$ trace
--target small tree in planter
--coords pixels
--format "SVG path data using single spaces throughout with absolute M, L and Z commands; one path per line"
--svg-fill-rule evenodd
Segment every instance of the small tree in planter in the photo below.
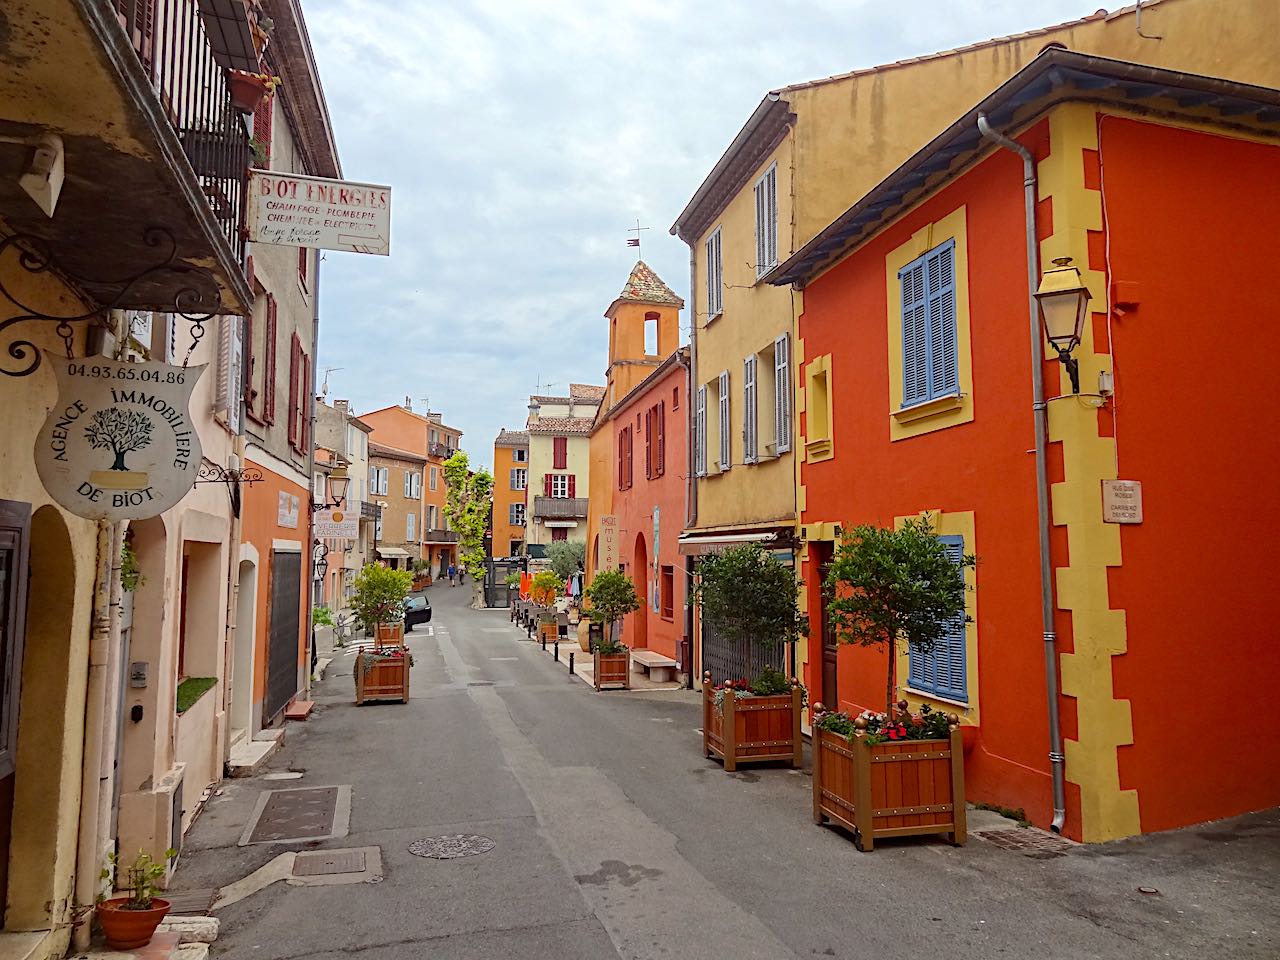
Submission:
M 533 602 L 544 608 L 539 615 L 539 634 L 549 641 L 554 642 L 558 634 L 557 614 L 555 608 L 556 601 L 564 589 L 565 583 L 553 570 L 542 570 L 533 577 L 530 594 Z
M 351 606 L 367 632 L 374 632 L 379 643 L 386 639 L 403 640 L 404 602 L 412 586 L 412 574 L 408 571 L 395 570 L 374 564 L 366 564 L 355 580 Z
M 703 677 L 704 723 L 704 755 L 722 757 L 727 771 L 735 770 L 738 763 L 788 760 L 797 768 L 802 762 L 801 712 L 804 704 L 804 688 L 768 662 L 779 648 L 793 643 L 808 630 L 808 622 L 798 608 L 799 583 L 793 571 L 758 544 L 747 544 L 703 556 L 695 569 L 698 576 L 690 592 L 689 603 L 699 605 L 704 623 L 746 652 L 749 665 L 764 660 L 755 678 L 728 679 L 715 686 L 709 670 Z M 738 703 L 750 698 L 749 706 Z
M 129 890 L 129 896 L 111 899 L 101 898 L 96 911 L 98 920 L 103 929 L 108 946 L 121 950 L 137 949 L 149 943 L 157 927 L 170 909 L 169 902 L 158 897 L 158 881 L 166 874 L 168 862 L 177 856 L 177 851 L 169 848 L 160 862 L 156 862 L 142 849 L 132 864 L 120 865 L 118 854 L 113 853 L 108 856 L 111 867 L 102 869 L 101 879 L 105 881 L 113 880 Z
M 641 602 L 633 583 L 625 574 L 617 571 L 604 571 L 597 574 L 585 591 L 585 597 L 589 606 L 585 612 L 588 619 L 603 626 L 603 637 L 596 643 L 594 652 L 595 686 L 598 691 L 606 684 L 620 683 L 624 689 L 630 689 L 630 650 L 617 639 L 616 626 L 622 618 L 640 608 Z
M 964 571 L 977 562 L 971 554 L 951 559 L 928 518 L 907 520 L 895 530 L 863 525 L 844 533 L 826 581 L 828 618 L 840 641 L 884 649 L 887 661 L 885 713 L 865 712 L 856 717 L 825 711 L 815 704 L 813 792 L 813 814 L 818 824 L 830 819 L 856 832 L 859 849 L 871 851 L 875 837 L 945 833 L 955 844 L 963 844 L 966 832 L 962 743 L 957 715 L 937 712 L 925 705 L 916 715 L 909 712 L 907 700 L 896 701 L 896 661 L 900 642 L 920 655 L 928 654 L 957 622 L 967 622 Z M 891 754 L 901 776 L 893 778 L 901 792 L 890 799 L 885 777 L 873 778 L 871 766 Z M 879 813 L 889 809 L 914 811 L 909 814 Z

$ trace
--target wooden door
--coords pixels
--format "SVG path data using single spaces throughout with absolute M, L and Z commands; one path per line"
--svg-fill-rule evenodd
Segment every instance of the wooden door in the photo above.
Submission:
M 828 710 L 839 710 L 838 675 L 838 640 L 835 632 L 828 621 L 827 612 L 828 593 L 825 587 L 820 586 L 821 684 L 818 699 Z M 820 543 L 815 545 L 820 585 L 824 584 L 830 569 L 833 556 L 833 543 Z
M 16 750 L 26 605 L 31 508 L 29 504 L 0 500 L 0 928 L 3 928 L 3 912 L 7 899 L 8 862 L 16 781 Z

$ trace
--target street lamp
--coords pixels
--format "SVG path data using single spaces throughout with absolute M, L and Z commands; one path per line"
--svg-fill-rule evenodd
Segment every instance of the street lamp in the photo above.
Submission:
M 1053 260 L 1055 267 L 1043 273 L 1035 298 L 1038 303 L 1041 322 L 1046 338 L 1058 353 L 1058 359 L 1066 369 L 1075 394 L 1079 394 L 1079 362 L 1070 354 L 1081 342 L 1091 293 L 1083 282 L 1078 269 L 1072 266 L 1070 256 Z
M 318 582 L 323 582 L 325 578 L 328 568 L 327 553 L 327 547 L 318 539 L 314 541 L 313 550 L 313 579 Z
M 345 466 L 335 466 L 328 476 L 328 485 L 329 495 L 327 499 L 319 503 L 313 503 L 313 510 L 318 511 L 327 509 L 331 507 L 336 508 L 343 506 L 349 486 L 350 480 Z

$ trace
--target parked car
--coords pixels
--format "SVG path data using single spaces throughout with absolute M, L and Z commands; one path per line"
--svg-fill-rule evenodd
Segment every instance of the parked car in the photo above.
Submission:
M 428 623 L 432 620 L 432 610 L 429 600 L 424 596 L 410 596 L 405 599 L 404 612 L 405 632 L 412 631 L 417 624 Z

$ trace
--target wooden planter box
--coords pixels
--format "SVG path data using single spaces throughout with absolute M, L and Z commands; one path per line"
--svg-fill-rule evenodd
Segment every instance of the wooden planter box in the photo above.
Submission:
M 598 652 L 594 653 L 594 690 L 601 691 L 605 685 L 615 686 L 624 689 L 630 689 L 630 650 L 619 654 L 602 655 Z
M 703 726 L 704 756 L 722 758 L 725 771 L 735 771 L 738 764 L 771 761 L 787 761 L 795 768 L 802 767 L 803 747 L 801 724 L 803 704 L 803 690 L 797 683 L 787 695 L 739 697 L 732 690 L 725 690 L 722 707 L 716 707 L 714 686 L 709 675 L 703 681 Z
M 406 704 L 409 699 L 410 658 L 407 654 L 394 657 L 380 656 L 375 652 L 366 652 L 362 647 L 357 655 L 355 665 L 356 701 L 358 705 L 371 700 L 398 700 Z
M 376 625 L 375 639 L 378 647 L 389 646 L 404 646 L 404 621 L 399 621 L 394 623 L 385 624 L 381 623 Z
M 944 833 L 955 846 L 966 841 L 966 813 L 964 793 L 962 736 L 958 727 L 953 727 L 949 739 L 888 742 L 871 745 L 861 735 L 852 739 L 815 727 L 813 731 L 813 814 L 816 824 L 831 820 L 854 832 L 857 849 L 870 852 L 877 838 Z
M 554 643 L 558 638 L 558 624 L 554 622 L 550 623 L 538 623 L 538 634 L 540 639 L 545 639 L 548 644 Z

